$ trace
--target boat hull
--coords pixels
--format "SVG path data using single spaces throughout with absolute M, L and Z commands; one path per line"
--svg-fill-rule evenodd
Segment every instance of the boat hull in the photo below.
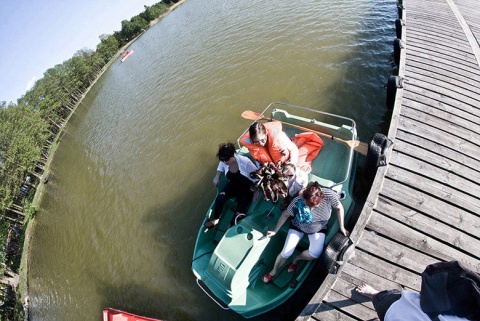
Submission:
M 122 62 L 126 60 L 133 52 L 133 50 L 129 50 L 125 52 L 122 56 L 120 60 Z
M 262 276 L 270 271 L 278 254 L 282 250 L 288 230 L 288 223 L 284 225 L 275 236 L 269 238 L 263 237 L 268 230 L 273 230 L 281 213 L 278 203 L 266 202 L 260 197 L 249 209 L 246 217 L 233 227 L 227 227 L 234 214 L 235 204 L 233 200 L 228 201 L 223 210 L 220 222 L 215 229 L 205 229 L 203 223 L 212 216 L 213 202 L 207 213 L 198 234 L 192 262 L 193 272 L 204 291 L 224 309 L 230 309 L 247 318 L 253 317 L 274 309 L 290 298 L 306 279 L 315 265 L 315 261 L 300 261 L 295 273 L 288 273 L 287 268 L 292 258 L 309 247 L 308 236 L 303 237 L 294 253 L 270 285 L 264 284 L 261 280 Z M 356 156 L 352 148 L 338 141 L 324 139 L 325 145 L 312 164 L 312 170 L 309 174 L 309 181 L 316 181 L 321 185 L 343 193 L 345 197 L 341 202 L 345 210 L 345 225 L 349 220 L 356 204 L 352 194 L 356 162 Z M 343 139 L 350 138 L 357 139 L 355 126 L 340 126 L 319 122 L 312 122 L 312 118 L 295 116 L 278 107 L 289 107 L 281 104 L 273 107 L 268 116 L 284 123 L 283 129 L 290 138 L 300 132 L 299 127 L 322 131 Z M 339 229 L 336 213 L 333 209 L 326 236 L 325 245 Z M 249 156 L 248 151 L 244 146 L 238 149 L 239 154 Z
M 107 308 L 103 310 L 103 321 L 161 321 L 163 320 L 152 318 L 150 318 L 133 314 L 128 312 L 123 311 L 111 308 Z

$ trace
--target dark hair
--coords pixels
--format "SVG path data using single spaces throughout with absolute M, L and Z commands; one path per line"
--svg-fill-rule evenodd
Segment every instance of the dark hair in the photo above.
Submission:
M 227 160 L 234 156 L 235 152 L 235 148 L 234 144 L 230 142 L 226 142 L 226 143 L 219 144 L 219 150 L 218 148 L 217 158 L 220 160 Z
M 308 184 L 303 193 L 303 197 L 307 206 L 312 207 L 310 208 L 317 206 L 324 199 L 324 195 L 318 182 L 314 182 Z
M 249 132 L 250 138 L 252 141 L 256 138 L 258 134 L 261 134 L 266 135 L 266 129 L 262 122 L 254 122 L 249 128 Z

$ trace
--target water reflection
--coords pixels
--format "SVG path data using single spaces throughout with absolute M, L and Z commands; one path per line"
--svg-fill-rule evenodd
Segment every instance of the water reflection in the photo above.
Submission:
M 109 306 L 168 320 L 244 320 L 232 312 L 220 310 L 196 285 L 190 266 L 196 235 L 203 216 L 216 193 L 211 182 L 215 172 L 217 144 L 226 140 L 234 141 L 250 123 L 239 116 L 245 110 L 261 110 L 274 100 L 342 114 L 356 120 L 361 138 L 365 141 L 376 132 L 385 131 L 387 120 L 384 85 L 390 72 L 396 1 L 339 1 L 329 0 L 294 2 L 263 1 L 189 0 L 142 36 L 133 46 L 136 54 L 123 63 L 115 62 L 87 96 L 68 125 L 53 163 L 52 175 L 37 221 L 31 253 L 29 280 L 33 320 L 99 320 L 102 308 Z M 294 305 L 290 304 L 281 314 L 286 316 Z M 257 320 L 279 316 L 273 314 Z

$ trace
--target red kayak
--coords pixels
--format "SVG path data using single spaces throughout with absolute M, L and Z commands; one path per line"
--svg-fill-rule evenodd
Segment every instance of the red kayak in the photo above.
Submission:
M 137 315 L 119 310 L 110 308 L 107 308 L 103 310 L 103 321 L 163 321 L 159 319 L 150 318 Z
M 133 53 L 133 49 L 131 50 L 129 50 L 125 52 L 122 56 L 120 60 L 121 60 L 122 63 L 127 57 Z

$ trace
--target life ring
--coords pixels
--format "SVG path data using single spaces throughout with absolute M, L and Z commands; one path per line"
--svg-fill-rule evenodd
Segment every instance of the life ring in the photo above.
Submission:
M 364 174 L 365 178 L 371 180 L 375 177 L 378 167 L 387 165 L 386 157 L 385 153 L 387 149 L 393 142 L 385 135 L 380 133 L 376 133 L 369 142 L 367 154 L 365 164 L 364 170 Z
M 394 106 L 396 97 L 397 89 L 398 88 L 403 88 L 403 78 L 402 78 L 398 76 L 391 75 L 388 80 L 387 83 L 386 105 L 387 108 L 392 109 Z

